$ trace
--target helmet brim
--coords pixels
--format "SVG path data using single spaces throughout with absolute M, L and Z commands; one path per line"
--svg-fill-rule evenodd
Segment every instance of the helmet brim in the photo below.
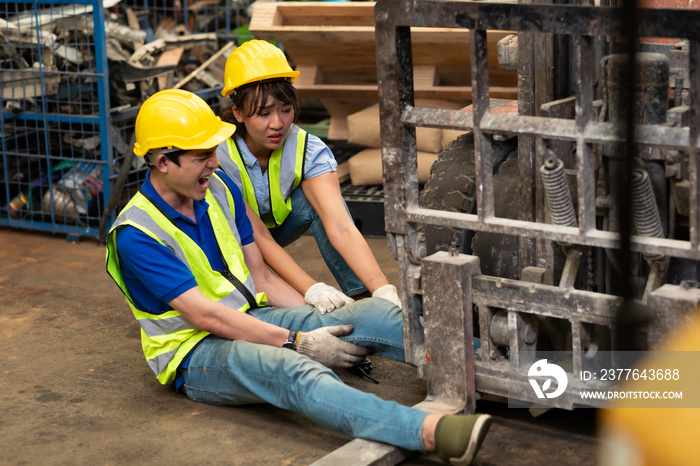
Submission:
M 191 150 L 202 150 L 214 148 L 229 138 L 235 133 L 236 127 L 235 125 L 222 121 L 221 126 L 217 132 L 209 137 L 207 140 L 199 142 L 195 144 L 188 144 L 183 142 L 179 144 L 175 143 L 172 147 L 182 150 L 190 151 Z M 143 156 L 152 150 L 162 148 L 160 147 L 144 148 L 137 144 L 135 144 L 134 153 L 139 156 Z
M 233 135 L 236 129 L 236 126 L 230 123 L 222 122 L 222 125 L 218 132 L 211 136 L 208 140 L 197 145 L 197 147 L 188 148 L 187 150 L 203 149 L 207 149 L 215 147 L 219 144 L 225 141 Z
M 266 82 L 275 81 L 279 81 L 283 80 L 288 79 L 293 83 L 301 73 L 298 71 L 291 71 L 293 72 L 288 72 L 270 75 L 266 76 L 262 79 L 257 78 L 248 80 L 241 83 L 235 88 L 231 89 L 222 89 L 222 97 L 228 97 L 234 94 L 238 91 L 245 88 L 256 85 Z

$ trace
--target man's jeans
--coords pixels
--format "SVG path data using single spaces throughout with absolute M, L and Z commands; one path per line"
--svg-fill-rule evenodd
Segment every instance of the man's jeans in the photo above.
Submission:
M 297 187 L 291 194 L 292 210 L 281 226 L 269 231 L 277 242 L 284 247 L 294 242 L 311 227 L 312 233 L 316 241 L 321 254 L 324 260 L 343 292 L 349 296 L 357 295 L 367 290 L 365 286 L 331 244 L 320 218 L 305 196 L 301 187 Z
M 299 412 L 317 422 L 351 436 L 384 442 L 411 450 L 424 451 L 422 439 L 422 425 L 428 413 L 390 401 L 385 401 L 374 395 L 349 387 L 331 370 L 296 351 L 237 340 L 233 341 L 211 336 L 201 342 L 192 354 L 188 369 L 182 370 L 185 394 L 192 400 L 213 404 L 232 405 L 265 402 L 290 411 Z M 343 340 L 369 348 L 375 352 L 396 360 L 404 361 L 401 310 L 382 298 L 367 298 L 345 306 L 322 316 L 312 305 L 284 309 L 268 307 L 249 311 L 256 318 L 288 329 L 308 332 L 320 327 L 347 324 L 354 324 L 354 331 Z

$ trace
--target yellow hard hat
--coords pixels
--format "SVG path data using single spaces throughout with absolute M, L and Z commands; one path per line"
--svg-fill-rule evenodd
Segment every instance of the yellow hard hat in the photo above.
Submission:
M 157 92 L 150 97 L 142 104 L 135 122 L 135 130 L 136 142 L 134 148 L 134 153 L 139 156 L 144 156 L 149 150 L 164 148 L 170 149 L 175 148 L 186 150 L 209 149 L 228 139 L 235 131 L 235 125 L 224 122 L 218 117 L 204 100 L 191 92 L 179 89 L 168 89 Z
M 258 40 L 250 40 L 235 49 L 228 57 L 225 67 L 224 86 L 221 94 L 225 97 L 230 96 L 235 90 L 244 85 L 277 78 L 289 78 L 293 83 L 300 73 L 291 69 L 284 54 L 280 49 L 266 41 Z

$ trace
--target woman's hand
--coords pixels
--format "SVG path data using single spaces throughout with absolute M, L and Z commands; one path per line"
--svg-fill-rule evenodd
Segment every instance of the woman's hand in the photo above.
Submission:
M 307 303 L 317 308 L 322 315 L 333 311 L 338 308 L 343 307 L 346 303 L 347 305 L 355 301 L 340 291 L 332 287 L 321 282 L 318 282 L 311 286 L 306 292 L 304 298 Z
M 372 297 L 385 299 L 391 302 L 397 306 L 397 307 L 401 308 L 402 304 L 398 294 L 397 288 L 394 285 L 388 284 L 381 287 L 373 292 Z

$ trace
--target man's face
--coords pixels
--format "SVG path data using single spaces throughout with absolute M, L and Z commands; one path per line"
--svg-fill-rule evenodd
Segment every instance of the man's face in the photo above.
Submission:
M 167 184 L 169 189 L 179 196 L 199 200 L 203 199 L 209 186 L 209 178 L 219 164 L 216 156 L 215 147 L 210 149 L 189 151 L 182 154 L 179 158 L 179 165 L 171 160 L 167 159 Z

